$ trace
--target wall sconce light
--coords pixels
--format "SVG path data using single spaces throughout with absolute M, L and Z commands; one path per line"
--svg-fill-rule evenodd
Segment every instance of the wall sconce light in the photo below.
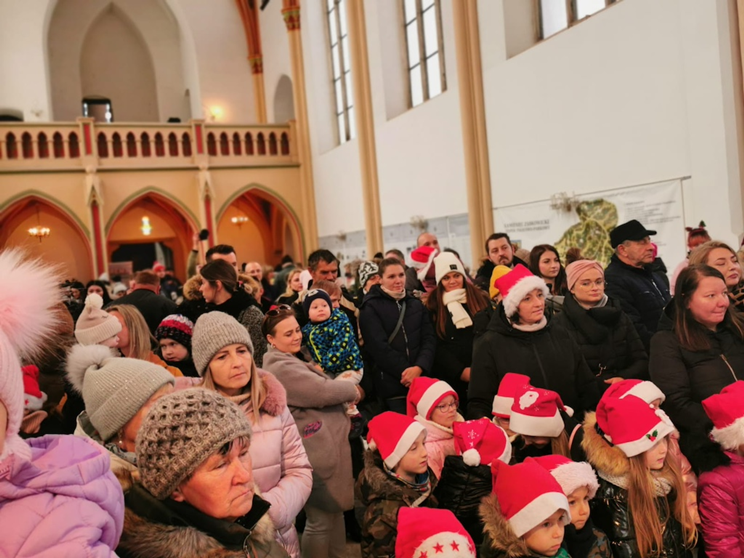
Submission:
M 150 236 L 150 235 L 152 231 L 152 227 L 150 223 L 149 217 L 143 215 L 142 219 L 142 223 L 140 228 L 143 235 L 146 236 Z
M 247 223 L 249 220 L 249 218 L 245 216 L 236 216 L 231 218 L 231 222 L 236 225 L 237 225 L 239 229 L 241 228 L 243 224 Z
M 37 222 L 37 226 L 28 229 L 28 234 L 33 237 L 38 238 L 40 244 L 45 237 L 49 236 L 50 232 L 50 228 L 41 226 L 40 221 L 40 216 L 39 207 L 37 203 L 36 208 Z
M 218 106 L 212 106 L 214 107 L 209 107 L 209 112 L 211 121 L 215 121 L 222 116 L 223 112 L 222 108 Z

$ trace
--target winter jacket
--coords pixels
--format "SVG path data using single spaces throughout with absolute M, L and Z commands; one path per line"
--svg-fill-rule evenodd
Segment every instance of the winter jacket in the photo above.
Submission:
M 663 407 L 680 433 L 680 445 L 683 453 L 689 457 L 694 467 L 699 453 L 696 448 L 707 440 L 707 435 L 713 424 L 703 410 L 701 402 L 709 396 L 719 393 L 726 386 L 737 380 L 744 379 L 744 344 L 725 324 L 716 332 L 705 330 L 711 345 L 709 350 L 694 352 L 682 348 L 676 334 L 673 330 L 674 306 L 670 304 L 660 324 L 661 330 L 653 337 L 649 369 L 652 381 L 667 395 Z
M 365 350 L 372 356 L 376 369 L 371 371 L 378 396 L 384 399 L 406 396 L 408 389 L 400 383 L 402 374 L 405 369 L 414 366 L 422 367 L 424 375 L 430 375 L 434 359 L 436 344 L 436 337 L 427 311 L 419 300 L 409 295 L 405 296 L 406 308 L 402 325 L 392 342 L 388 344 L 388 339 L 394 330 L 399 318 L 401 301 L 397 301 L 385 293 L 379 285 L 374 285 L 364 300 L 361 308 L 360 319 L 361 332 L 365 343 Z
M 484 534 L 483 541 L 480 547 L 480 558 L 544 558 L 529 550 L 523 538 L 518 538 L 515 534 L 507 520 L 501 512 L 496 494 L 492 493 L 483 499 L 480 508 L 481 519 L 484 525 Z M 558 554 L 554 555 L 554 558 L 571 558 L 565 549 L 561 548 Z
M 185 502 L 177 502 L 169 498 L 161 501 L 156 499 L 144 488 L 124 478 L 119 478 L 126 492 L 126 512 L 124 520 L 124 531 L 116 553 L 122 558 L 287 558 L 288 554 L 274 539 L 274 527 L 268 516 L 269 503 L 254 494 L 252 509 L 247 514 L 235 522 L 212 518 Z
M 583 430 L 580 423 L 565 413 L 561 412 L 561 417 L 564 423 L 565 429 L 564 429 L 569 445 L 569 458 L 574 461 L 579 462 L 586 460 L 586 456 L 584 451 L 581 446 L 583 439 Z M 549 443 L 541 447 L 526 443 L 522 435 L 517 434 L 512 441 L 512 453 L 511 464 L 521 463 L 529 457 L 541 457 L 553 454 L 552 445 L 553 444 Z
M 730 462 L 701 474 L 699 481 L 699 509 L 706 554 L 708 558 L 744 558 L 744 457 L 732 452 L 724 452 Z
M 362 358 L 357 343 L 357 337 L 346 315 L 339 309 L 334 309 L 329 318 L 321 323 L 315 323 L 309 322 L 302 327 L 303 340 L 315 362 L 319 364 L 324 371 L 335 376 L 345 371 L 352 370 L 363 370 Z
M 563 544 L 572 558 L 613 558 L 613 555 L 610 543 L 605 533 L 594 527 L 590 516 L 583 528 L 578 531 L 571 523 L 565 527 L 564 542 Z
M 474 282 L 477 286 L 484 290 L 488 293 L 489 291 L 490 281 L 493 271 L 496 266 L 490 259 L 486 259 L 478 270 Z M 512 268 L 519 264 L 520 264 L 529 269 L 529 264 L 524 261 L 515 255 L 513 257 L 512 264 L 508 267 Z
M 87 411 L 82 411 L 77 418 L 77 425 L 73 435 L 83 438 L 86 438 L 101 446 L 107 450 L 110 461 L 110 470 L 117 478 L 122 474 L 126 474 L 131 476 L 135 482 L 139 482 L 139 472 L 136 465 L 136 454 L 132 452 L 127 452 L 123 450 L 114 442 L 105 442 L 100 436 L 93 426 L 88 416 Z
M 437 424 L 418 415 L 415 419 L 426 428 L 427 434 L 425 444 L 427 450 L 429 467 L 432 469 L 436 477 L 440 478 L 445 459 L 448 456 L 456 455 L 452 428 L 446 428 Z M 458 415 L 456 421 L 463 421 L 462 417 Z
M 282 384 L 286 390 L 287 403 L 295 421 L 313 471 L 313 485 L 307 505 L 318 508 L 329 513 L 335 513 L 351 509 L 353 505 L 353 483 L 350 448 L 348 440 L 350 422 L 342 404 L 356 400 L 357 392 L 356 386 L 349 382 L 332 380 L 313 364 L 306 362 L 295 356 L 270 347 L 266 354 L 265 366 Z
M 610 445 L 596 430 L 596 417 L 594 413 L 590 413 L 585 417 L 583 446 L 586 452 L 588 462 L 594 467 L 598 475 L 599 489 L 595 497 L 591 502 L 591 516 L 595 526 L 605 532 L 611 543 L 614 558 L 636 558 L 640 557 L 628 501 L 628 491 L 608 480 L 604 477 L 623 478 L 628 477 L 630 470 L 629 460 L 619 448 Z M 672 490 L 668 495 L 656 497 L 660 522 L 663 527 L 663 551 L 652 554 L 652 558 L 658 557 L 671 558 L 692 558 L 692 553 L 685 545 L 681 523 L 669 512 L 674 509 L 674 500 L 683 495 L 678 495 Z
M 564 299 L 563 311 L 554 318 L 553 325 L 565 329 L 577 344 L 597 382 L 600 394 L 610 386 L 604 382 L 609 378 L 618 377 L 626 379 L 648 379 L 648 356 L 633 324 L 615 300 L 609 299 L 606 306 L 584 309 L 569 292 Z
M 658 323 L 664 308 L 670 300 L 669 290 L 660 274 L 645 268 L 637 268 L 624 263 L 614 254 L 605 272 L 605 278 L 607 283 L 606 294 L 620 303 L 621 308 L 628 316 L 633 323 L 645 348 L 648 350 L 653 335 L 657 330 Z
M 397 522 L 398 512 L 401 507 L 437 507 L 437 502 L 432 493 L 438 482 L 430 469 L 428 473 L 429 489 L 422 491 L 395 478 L 384 470 L 381 456 L 378 451 L 366 450 L 364 457 L 364 468 L 357 480 L 355 491 L 357 506 L 363 507 L 362 535 L 361 548 L 362 558 L 386 558 L 395 556 L 395 545 L 397 534 Z
M 557 392 L 565 405 L 572 406 L 579 420 L 584 411 L 594 408 L 599 399 L 596 382 L 576 344 L 564 329 L 554 327 L 550 319 L 544 328 L 531 332 L 524 332 L 514 328 L 505 315 L 502 304 L 498 306 L 485 333 L 475 341 L 468 396 L 469 400 L 467 415 L 469 419 L 491 417 L 493 400 L 502 377 L 509 372 L 519 373 L 529 376 L 533 386 Z
M 151 350 L 146 360 L 151 363 L 162 367 L 166 369 L 169 373 L 175 377 L 180 377 L 184 376 L 184 375 L 179 368 L 174 366 L 168 365 L 165 361 L 152 351 Z
M 154 333 L 162 320 L 167 316 L 176 313 L 177 307 L 175 303 L 167 298 L 158 294 L 149 289 L 139 288 L 124 296 L 109 303 L 104 309 L 109 310 L 116 306 L 125 305 L 131 305 L 137 308 L 144 318 L 151 333 Z
M 48 558 L 117 557 L 114 552 L 122 532 L 124 509 L 124 499 L 118 482 L 109 469 L 109 459 L 106 451 L 92 441 L 72 436 L 47 436 L 28 440 L 32 455 L 30 462 L 13 455 L 0 462 L 0 554 L 3 558 L 26 557 Z
M 492 475 L 490 465 L 481 465 L 473 467 L 464 463 L 462 456 L 451 455 L 446 457 L 440 478 L 434 494 L 441 508 L 452 511 L 468 532 L 477 546 L 481 544 L 483 537 L 483 525 L 479 513 L 480 504 L 482 499 L 490 494 L 492 490 Z
M 460 403 L 460 409 L 464 411 L 467 407 L 467 398 L 468 382 L 461 381 L 461 375 L 465 368 L 471 367 L 473 354 L 474 326 L 460 329 L 456 329 L 449 312 L 445 312 L 446 317 L 444 338 L 437 336 L 435 357 L 431 376 L 446 382 L 457 392 Z M 473 315 L 466 303 L 463 307 L 473 320 Z M 436 333 L 436 316 L 432 315 L 432 322 Z
M 294 524 L 294 520 L 304 506 L 310 495 L 312 487 L 312 469 L 296 425 L 288 407 L 286 391 L 280 382 L 271 374 L 260 369 L 258 373 L 266 389 L 266 398 L 261 406 L 258 421 L 254 417 L 251 399 L 243 397 L 241 402 L 236 401 L 246 414 L 252 424 L 253 432 L 249 452 L 251 456 L 254 481 L 260 490 L 262 498 L 270 504 L 269 515 L 276 529 L 277 540 L 293 558 L 299 558 L 300 552 L 298 536 Z

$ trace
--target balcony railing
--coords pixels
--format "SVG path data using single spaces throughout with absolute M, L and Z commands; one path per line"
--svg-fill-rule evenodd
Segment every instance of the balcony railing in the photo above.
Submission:
M 227 125 L 195 121 L 185 124 L 97 124 L 91 119 L 81 119 L 74 123 L 0 123 L 0 171 L 21 171 L 82 169 L 94 162 L 99 169 L 174 168 L 197 166 L 206 162 L 209 167 L 292 166 L 298 163 L 293 123 L 285 125 Z

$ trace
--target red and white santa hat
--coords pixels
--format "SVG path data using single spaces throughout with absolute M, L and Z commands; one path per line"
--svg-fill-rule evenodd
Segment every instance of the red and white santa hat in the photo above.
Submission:
M 39 377 L 40 373 L 38 367 L 34 365 L 25 365 L 21 369 L 23 375 L 24 397 L 24 409 L 30 411 L 36 411 L 41 410 L 47 399 L 47 395 L 41 391 L 39 384 Z
M 494 398 L 492 409 L 492 415 L 505 419 L 509 419 L 514 399 L 514 392 L 521 386 L 530 384 L 530 378 L 525 375 L 510 372 L 506 373 L 499 384 L 497 394 Z
M 517 311 L 518 306 L 523 299 L 531 292 L 536 289 L 541 290 L 546 297 L 550 293 L 544 280 L 534 275 L 523 265 L 517 264 L 510 272 L 495 280 L 494 285 L 502 295 L 502 304 L 507 317 L 513 316 Z
M 417 377 L 412 381 L 406 398 L 407 404 L 407 416 L 412 417 L 419 415 L 428 420 L 430 419 L 432 414 L 436 407 L 443 399 L 450 395 L 454 397 L 456 402 L 459 400 L 457 394 L 449 384 L 443 381 L 432 378 L 424 377 Z
M 476 549 L 473 540 L 451 511 L 443 509 L 435 509 L 424 507 L 400 507 L 398 514 L 397 534 L 395 552 L 396 558 L 432 558 L 436 557 L 447 558 L 476 558 Z
M 368 429 L 367 442 L 370 448 L 379 452 L 386 466 L 392 470 L 409 450 L 421 433 L 426 431 L 425 427 L 420 423 L 405 415 L 390 411 L 386 411 L 375 417 L 368 423 Z
M 570 510 L 567 498 L 560 485 L 546 469 L 531 460 L 512 466 L 507 465 L 497 459 L 492 465 L 493 491 L 498 499 L 500 510 L 509 523 L 516 537 L 521 537 L 529 531 L 544 522 L 557 511 L 563 511 L 562 518 L 564 525 L 570 524 Z
M 666 398 L 665 394 L 652 382 L 635 379 L 627 379 L 611 385 L 606 391 L 605 396 L 612 397 L 623 398 L 630 395 L 635 396 L 650 404 L 659 399 L 663 403 Z
M 726 450 L 735 450 L 744 443 L 744 381 L 739 380 L 727 386 L 718 394 L 709 397 L 702 401 L 703 408 L 715 426 L 711 432 L 711 437 Z
M 511 409 L 509 429 L 514 432 L 523 435 L 556 438 L 566 428 L 559 411 L 563 411 L 571 417 L 574 411 L 569 407 L 564 406 L 558 393 L 526 384 L 517 388 L 514 395 L 514 402 Z
M 152 271 L 156 273 L 160 271 L 165 271 L 166 269 L 165 265 L 159 261 L 155 261 L 153 264 Z
M 650 449 L 661 439 L 675 431 L 675 427 L 667 415 L 661 409 L 656 409 L 638 397 L 627 397 L 623 398 L 609 397 L 605 393 L 598 404 L 596 412 L 597 426 L 606 440 L 624 452 L 628 458 L 641 454 Z
M 591 465 L 586 462 L 575 462 L 561 455 L 548 455 L 534 458 L 528 458 L 524 461 L 534 461 L 546 469 L 558 482 L 562 488 L 565 495 L 570 496 L 573 492 L 582 487 L 588 488 L 588 496 L 590 499 L 594 497 L 599 487 L 598 481 L 595 473 Z
M 430 246 L 421 246 L 411 252 L 410 257 L 411 257 L 412 265 L 417 272 L 417 276 L 420 281 L 422 281 L 426 278 L 430 271 L 435 271 L 432 267 L 434 259 L 439 253 L 437 249 Z
M 504 430 L 485 417 L 477 420 L 465 421 L 457 421 L 452 424 L 455 449 L 458 455 L 462 455 L 464 463 L 471 466 L 485 465 L 490 466 L 495 459 L 508 464 L 511 459 L 512 447 L 507 434 Z

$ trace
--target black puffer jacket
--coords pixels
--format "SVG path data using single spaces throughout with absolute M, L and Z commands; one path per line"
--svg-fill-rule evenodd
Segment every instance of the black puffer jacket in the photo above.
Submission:
M 467 405 L 467 397 L 468 383 L 461 380 L 463 370 L 471 366 L 473 353 L 474 326 L 460 329 L 456 329 L 449 312 L 445 312 L 446 317 L 444 338 L 437 336 L 436 341 L 436 352 L 431 376 L 448 383 L 458 394 L 461 409 L 465 409 Z M 467 304 L 463 304 L 463 307 L 473 319 L 473 315 L 470 311 Z M 436 320 L 436 316 L 432 316 L 432 321 Z M 436 321 L 434 327 L 436 332 Z
M 406 308 L 403 323 L 392 342 L 388 344 L 388 338 L 393 332 L 399 318 L 401 301 L 397 301 L 385 293 L 379 285 L 374 285 L 365 298 L 360 311 L 360 326 L 366 352 L 372 357 L 375 367 L 373 371 L 376 391 L 378 396 L 385 399 L 407 395 L 408 389 L 400 383 L 402 372 L 408 367 L 417 366 L 422 367 L 425 376 L 431 373 L 435 354 L 436 338 L 428 312 L 419 300 L 409 295 L 405 296 Z
M 492 475 L 490 466 L 484 465 L 473 467 L 466 465 L 461 456 L 446 456 L 440 480 L 434 493 L 440 508 L 447 509 L 453 512 L 468 532 L 477 546 L 481 544 L 483 537 L 483 523 L 479 514 L 479 507 L 482 499 L 492 491 Z
M 660 323 L 660 331 L 652 338 L 650 362 L 649 366 L 651 379 L 667 396 L 663 407 L 680 432 L 680 445 L 683 452 L 696 469 L 697 446 L 705 441 L 712 425 L 701 404 L 704 399 L 718 393 L 726 386 L 738 380 L 744 379 L 744 344 L 727 325 L 722 325 L 717 332 L 706 331 L 711 346 L 709 350 L 697 352 L 687 350 L 682 347 L 673 327 L 675 313 L 674 305 L 670 303 Z
M 619 303 L 610 298 L 605 306 L 586 310 L 576 300 L 570 292 L 564 298 L 563 311 L 554 318 L 553 325 L 565 329 L 576 342 L 591 371 L 595 376 L 601 394 L 609 386 L 603 382 L 613 377 L 621 377 L 625 379 L 646 379 L 648 375 L 648 357 L 643 345 L 631 321 L 622 310 Z
M 491 417 L 493 399 L 503 376 L 509 372 L 520 373 L 529 376 L 533 386 L 554 391 L 560 395 L 564 404 L 573 408 L 579 421 L 585 410 L 594 409 L 599 399 L 596 382 L 576 344 L 564 329 L 554 327 L 550 320 L 542 329 L 532 332 L 524 332 L 514 328 L 505 315 L 502 304 L 498 306 L 485 333 L 475 341 L 468 396 L 469 400 L 467 414 L 469 419 Z
M 652 337 L 657 330 L 658 323 L 664 308 L 670 300 L 669 290 L 660 274 L 645 268 L 637 268 L 621 262 L 614 254 L 605 272 L 605 278 L 607 282 L 606 294 L 620 303 L 621 307 L 633 323 L 647 351 Z

